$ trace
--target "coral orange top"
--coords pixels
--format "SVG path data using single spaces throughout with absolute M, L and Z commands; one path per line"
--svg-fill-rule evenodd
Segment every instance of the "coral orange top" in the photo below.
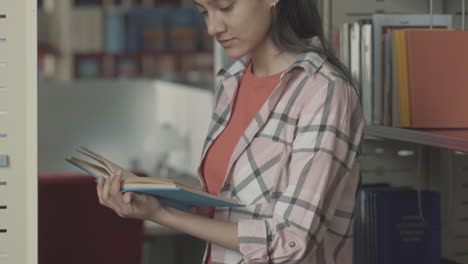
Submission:
M 227 126 L 214 142 L 208 151 L 204 160 L 202 169 L 208 192 L 215 195 L 219 195 L 226 175 L 231 156 L 240 138 L 249 125 L 280 81 L 281 73 L 269 76 L 261 77 L 255 76 L 252 72 L 252 63 L 250 63 L 245 72 L 241 80 L 240 84 L 234 104 L 230 120 Z M 211 264 L 211 260 L 210 253 L 208 253 L 208 263 Z

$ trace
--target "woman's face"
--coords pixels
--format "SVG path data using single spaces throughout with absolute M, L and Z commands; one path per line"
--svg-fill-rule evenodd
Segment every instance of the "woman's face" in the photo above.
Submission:
M 239 58 L 253 51 L 267 38 L 270 27 L 273 3 L 278 0 L 193 0 L 198 9 L 204 16 L 207 27 L 208 33 L 216 39 L 225 49 L 228 56 L 234 58 Z

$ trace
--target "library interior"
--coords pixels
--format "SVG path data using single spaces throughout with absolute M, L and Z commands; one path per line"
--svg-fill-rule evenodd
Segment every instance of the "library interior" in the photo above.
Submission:
M 216 81 L 224 66 L 233 62 L 224 49 L 209 33 L 203 16 L 192 0 L 1 0 L 0 5 L 0 264 L 112 263 L 117 264 L 182 264 L 203 263 L 208 242 L 154 222 L 119 217 L 114 211 L 99 204 L 94 177 L 65 161 L 81 146 L 86 146 L 139 176 L 177 181 L 192 186 L 200 185 L 200 159 L 212 120 L 225 118 L 212 113 L 220 96 Z M 352 259 L 347 264 L 468 264 L 468 41 L 466 0 L 300 0 L 315 2 L 321 17 L 324 35 L 332 52 L 350 72 L 366 124 L 359 152 L 360 176 L 352 214 Z M 274 259 L 270 263 L 306 263 Z M 255 0 L 216 0 L 212 2 L 259 1 Z M 263 173 L 260 168 L 252 173 Z

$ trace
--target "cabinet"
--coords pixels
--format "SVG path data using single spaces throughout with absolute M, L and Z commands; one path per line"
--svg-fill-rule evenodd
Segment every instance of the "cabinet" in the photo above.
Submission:
M 0 3 L 0 263 L 17 263 L 32 264 L 37 263 L 38 256 L 37 247 L 38 229 L 36 220 L 38 216 L 37 195 L 37 128 L 37 82 L 35 64 L 36 66 L 36 4 L 35 0 L 27 0 L 23 1 L 7 0 Z

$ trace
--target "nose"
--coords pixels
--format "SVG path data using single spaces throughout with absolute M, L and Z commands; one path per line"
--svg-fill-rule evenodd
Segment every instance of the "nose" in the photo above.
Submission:
M 208 33 L 212 36 L 215 37 L 226 30 L 226 25 L 224 20 L 220 17 L 215 14 L 212 15 L 207 17 L 207 21 L 206 19 Z

